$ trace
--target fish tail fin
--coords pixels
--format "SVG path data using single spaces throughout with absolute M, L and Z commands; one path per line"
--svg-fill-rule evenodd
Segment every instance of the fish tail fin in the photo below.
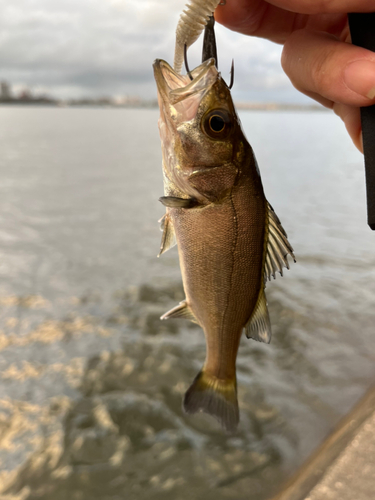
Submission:
M 214 417 L 227 432 L 235 432 L 239 421 L 239 413 L 237 397 L 237 389 L 236 378 L 228 379 L 219 379 L 202 370 L 196 377 L 184 396 L 183 407 L 186 413 L 193 414 L 202 411 Z

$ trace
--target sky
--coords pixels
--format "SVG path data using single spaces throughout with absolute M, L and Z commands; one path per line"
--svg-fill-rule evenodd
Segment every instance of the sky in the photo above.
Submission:
M 161 58 L 173 64 L 175 28 L 187 0 L 0 0 L 0 80 L 8 81 L 16 93 L 27 87 L 34 92 L 47 93 L 55 97 L 66 98 L 113 96 L 139 96 L 144 99 L 156 99 L 156 90 L 152 72 L 152 63 L 155 58 Z M 216 24 L 219 66 L 224 77 L 228 79 L 232 57 L 235 63 L 235 84 L 233 88 L 233 97 L 239 101 L 303 103 L 312 102 L 295 90 L 283 72 L 280 63 L 281 47 L 268 41 L 234 33 Z M 202 36 L 189 51 L 189 63 L 192 68 L 199 64 L 202 47 Z

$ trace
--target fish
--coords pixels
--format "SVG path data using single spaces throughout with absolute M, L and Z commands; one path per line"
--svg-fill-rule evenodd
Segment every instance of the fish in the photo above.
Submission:
M 206 358 L 203 366 L 184 396 L 183 408 L 188 415 L 203 411 L 214 417 L 228 433 L 235 432 L 239 422 L 239 410 L 237 396 L 236 359 L 242 332 L 249 338 L 269 344 L 271 337 L 271 326 L 265 293 L 266 282 L 289 266 L 288 256 L 295 260 L 294 252 L 280 221 L 272 207 L 266 200 L 255 155 L 245 136 L 233 103 L 230 90 L 216 67 L 214 58 L 210 58 L 184 76 L 180 74 L 165 61 L 158 58 L 153 65 L 154 75 L 157 86 L 160 117 L 158 122 L 161 141 L 164 187 L 164 195 L 159 199 L 167 210 L 161 221 L 162 238 L 159 256 L 177 244 L 185 299 L 160 318 L 184 318 L 195 322 L 203 329 L 206 342 Z

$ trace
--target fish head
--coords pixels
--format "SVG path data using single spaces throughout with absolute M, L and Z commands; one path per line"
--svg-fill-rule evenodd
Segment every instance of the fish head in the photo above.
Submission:
M 209 59 L 196 68 L 191 73 L 192 79 L 187 75 L 181 75 L 175 72 L 168 63 L 162 60 L 156 60 L 154 64 L 154 73 L 158 91 L 158 99 L 160 111 L 159 128 L 162 143 L 163 161 L 164 169 L 168 177 L 176 183 L 183 190 L 181 184 L 183 177 L 196 170 L 219 166 L 230 162 L 241 161 L 238 157 L 244 150 L 243 144 L 248 144 L 245 138 L 232 101 L 230 90 L 216 68 L 214 59 Z

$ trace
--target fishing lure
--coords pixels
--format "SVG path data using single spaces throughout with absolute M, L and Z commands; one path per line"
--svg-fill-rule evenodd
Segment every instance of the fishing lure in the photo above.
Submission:
M 190 3 L 186 5 L 186 9 L 182 13 L 179 20 L 176 31 L 176 41 L 174 61 L 174 69 L 177 73 L 181 73 L 184 59 L 184 47 L 189 48 L 199 37 L 216 8 L 220 4 L 226 3 L 221 0 L 190 0 Z

